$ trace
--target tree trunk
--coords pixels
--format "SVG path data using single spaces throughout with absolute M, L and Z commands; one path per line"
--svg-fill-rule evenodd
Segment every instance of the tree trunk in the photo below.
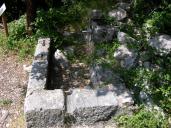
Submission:
M 34 4 L 33 0 L 26 0 L 26 30 L 29 36 L 30 35 L 32 34 L 32 28 L 31 24 L 34 20 L 36 15 L 36 8 Z

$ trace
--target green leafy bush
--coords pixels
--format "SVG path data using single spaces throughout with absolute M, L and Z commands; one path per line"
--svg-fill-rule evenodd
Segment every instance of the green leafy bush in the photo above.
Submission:
M 19 20 L 15 20 L 11 22 L 8 25 L 9 31 L 9 35 L 6 39 L 4 36 L 5 35 L 1 33 L 0 36 L 1 44 L 1 48 L 2 46 L 4 51 L 6 49 L 15 51 L 21 58 L 23 58 L 29 55 L 32 55 L 34 51 L 35 44 L 35 40 L 34 36 L 30 37 L 27 36 L 25 28 L 26 23 L 25 16 L 24 14 L 23 16 L 21 16 Z
M 137 112 L 132 115 L 133 116 L 127 115 L 123 115 L 118 117 L 117 119 L 118 123 L 121 128 L 169 128 L 167 119 L 163 117 L 161 113 L 156 111 L 157 110 L 151 110 L 151 111 L 144 108 L 142 108 Z
M 171 9 L 167 10 L 166 10 L 159 12 L 153 12 L 150 17 L 152 18 L 147 19 L 145 22 L 144 27 L 153 34 L 158 32 L 162 33 L 166 33 L 171 34 L 171 29 L 170 31 L 171 27 L 171 22 L 170 24 L 171 16 Z M 170 4 L 169 7 L 171 6 Z
M 164 111 L 168 113 L 169 114 L 171 114 L 171 92 L 171 70 L 169 69 L 170 65 L 168 68 L 162 68 L 158 70 L 151 69 L 147 69 L 143 67 L 139 67 L 135 69 L 127 70 L 123 70 L 122 73 L 124 79 L 127 86 L 133 89 L 136 88 L 135 94 L 135 98 L 137 101 L 137 103 L 139 103 L 139 99 L 138 98 L 139 96 L 139 92 L 142 90 L 146 92 L 151 95 L 155 103 L 157 104 L 164 109 Z

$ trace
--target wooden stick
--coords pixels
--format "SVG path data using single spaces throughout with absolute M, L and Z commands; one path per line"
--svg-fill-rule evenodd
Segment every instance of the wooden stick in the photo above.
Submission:
M 2 20 L 5 31 L 6 37 L 8 37 L 9 36 L 7 23 L 7 19 L 3 13 L 2 16 Z

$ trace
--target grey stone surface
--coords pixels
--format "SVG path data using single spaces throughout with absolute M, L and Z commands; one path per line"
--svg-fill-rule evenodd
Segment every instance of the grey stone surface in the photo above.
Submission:
M 50 43 L 50 39 L 48 38 L 44 38 L 46 39 L 39 39 L 38 42 L 37 46 L 35 51 L 34 58 L 32 65 L 31 73 L 29 74 L 29 78 L 27 90 L 27 95 L 28 95 L 33 91 L 38 89 L 42 89 L 45 88 L 47 78 L 48 62 L 49 53 Z
M 119 85 L 123 82 L 121 78 L 117 75 L 113 73 L 111 69 L 107 68 L 103 68 L 102 66 L 98 64 L 93 64 L 95 65 L 91 66 L 90 71 L 90 77 L 91 75 L 90 79 L 94 89 L 95 87 L 96 89 L 110 84 L 118 85 L 119 83 Z
M 69 62 L 64 54 L 61 50 L 57 49 L 54 55 L 55 64 L 56 62 L 61 68 L 66 69 L 68 68 L 69 64 Z
M 118 32 L 117 37 L 118 41 L 122 44 L 125 44 L 134 43 L 137 41 L 135 39 L 131 37 L 127 34 L 123 32 Z
M 99 89 L 99 88 L 106 92 L 108 91 L 112 91 L 115 96 L 115 97 L 118 101 L 118 106 L 119 106 L 118 111 L 120 111 L 119 109 L 122 108 L 120 109 L 131 106 L 134 102 L 132 98 L 131 92 L 127 89 L 123 81 L 119 75 L 115 73 L 113 73 L 111 69 L 107 68 L 103 68 L 102 66 L 98 65 L 94 65 L 94 66 L 90 68 L 91 80 L 92 84 L 94 88 Z
M 93 124 L 96 122 L 103 121 L 110 118 L 110 117 L 115 115 L 115 113 L 117 114 L 123 112 L 123 109 L 126 113 L 125 108 L 128 108 L 132 106 L 134 102 L 132 98 L 132 96 L 130 92 L 125 86 L 122 79 L 117 75 L 113 73 L 111 69 L 106 69 L 99 65 L 94 65 L 90 70 L 91 77 L 91 81 L 93 86 L 93 89 L 73 89 L 71 94 L 67 96 L 67 112 L 75 118 L 76 122 L 76 124 Z
M 110 11 L 108 15 L 111 17 L 115 18 L 116 20 L 120 21 L 126 18 L 127 16 L 127 12 L 123 9 L 119 7 L 118 8 L 111 11 Z
M 118 101 L 117 100 L 112 92 L 106 92 L 102 90 L 98 90 L 80 89 L 74 89 L 72 93 L 72 94 L 67 97 L 67 112 L 72 115 L 73 115 L 76 121 L 76 123 L 81 124 L 92 124 L 98 121 L 100 121 L 108 119 L 112 113 L 114 113 L 117 109 L 118 105 Z
M 32 66 L 31 72 L 29 75 L 29 79 L 26 97 L 25 99 L 24 108 L 26 123 L 27 128 L 38 128 L 57 127 L 63 125 L 64 113 L 64 98 L 63 91 L 61 90 L 46 90 L 44 89 L 46 85 L 47 80 L 48 64 L 49 53 L 50 43 L 50 39 L 40 39 L 38 42 L 36 49 Z
M 92 35 L 92 39 L 95 43 L 106 42 L 111 42 L 114 38 L 116 34 L 116 29 L 114 27 L 108 26 L 100 26 L 98 25 L 93 27 Z
M 59 127 L 63 125 L 64 115 L 64 109 L 65 111 L 64 102 L 64 95 L 62 90 L 36 90 L 26 97 L 25 101 L 24 108 L 26 119 L 27 128 L 40 128 L 55 127 L 53 126 Z
M 27 90 L 27 95 L 28 95 L 33 91 L 39 89 L 44 89 L 46 85 L 47 75 L 48 62 L 46 61 L 42 62 L 34 61 L 32 65 L 32 69 L 30 75 L 29 73 L 29 78 Z
M 47 60 L 48 58 L 49 51 L 50 45 L 50 38 L 42 38 L 44 39 L 40 39 L 39 38 L 38 43 L 36 47 L 35 54 L 34 53 L 35 60 Z
M 171 36 L 169 35 L 160 35 L 153 37 L 149 40 L 149 44 L 159 52 L 163 53 L 167 53 L 166 54 L 170 52 L 171 50 Z
M 121 66 L 121 67 L 129 69 L 130 68 L 134 67 L 136 63 L 137 55 L 137 53 L 132 50 L 128 49 L 126 45 L 123 45 L 119 46 L 119 47 L 114 53 L 114 58 L 115 58 L 120 62 Z
M 92 125 L 84 125 L 86 124 L 80 125 L 72 125 L 71 128 L 118 128 L 116 122 L 113 122 L 115 121 L 111 119 L 111 120 L 108 121 L 98 122 Z

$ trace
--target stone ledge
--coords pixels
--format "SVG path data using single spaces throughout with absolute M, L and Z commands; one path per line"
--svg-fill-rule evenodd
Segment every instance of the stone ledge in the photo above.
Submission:
M 37 90 L 46 88 L 45 87 L 47 79 L 48 61 L 49 56 L 50 42 L 50 38 L 43 38 L 45 39 L 40 39 L 38 40 L 38 44 L 37 44 L 34 56 L 34 59 L 32 65 L 31 73 L 29 75 L 29 80 L 27 90 L 27 95 L 28 95 L 34 91 Z
M 25 100 L 24 109 L 26 117 L 27 128 L 39 128 L 56 127 L 62 127 L 64 120 L 64 112 L 65 108 L 64 103 L 64 95 L 62 90 L 60 89 L 56 90 L 37 90 L 28 95 Z
M 37 128 L 58 127 L 62 127 L 64 120 L 64 112 L 65 108 L 64 103 L 64 95 L 62 90 L 46 90 L 44 89 L 46 85 L 48 72 L 48 67 L 49 61 L 48 63 L 49 55 L 50 44 L 50 40 L 49 38 L 45 38 L 43 39 L 39 39 L 38 42 L 36 49 L 32 66 L 31 72 L 29 75 L 29 79 L 26 97 L 25 100 L 24 109 L 26 120 L 26 122 L 27 128 Z
M 118 106 L 118 102 L 116 98 L 112 92 L 106 92 L 94 90 L 82 89 L 74 89 L 72 93 L 72 94 L 67 97 L 67 112 L 71 115 L 75 117 L 76 123 L 81 124 L 92 124 L 98 121 L 100 121 L 107 120 L 110 116 L 112 114 L 116 111 Z
M 48 60 L 49 53 L 50 43 L 50 38 L 41 38 L 43 39 L 39 39 L 38 42 L 35 52 L 34 56 L 35 60 Z

